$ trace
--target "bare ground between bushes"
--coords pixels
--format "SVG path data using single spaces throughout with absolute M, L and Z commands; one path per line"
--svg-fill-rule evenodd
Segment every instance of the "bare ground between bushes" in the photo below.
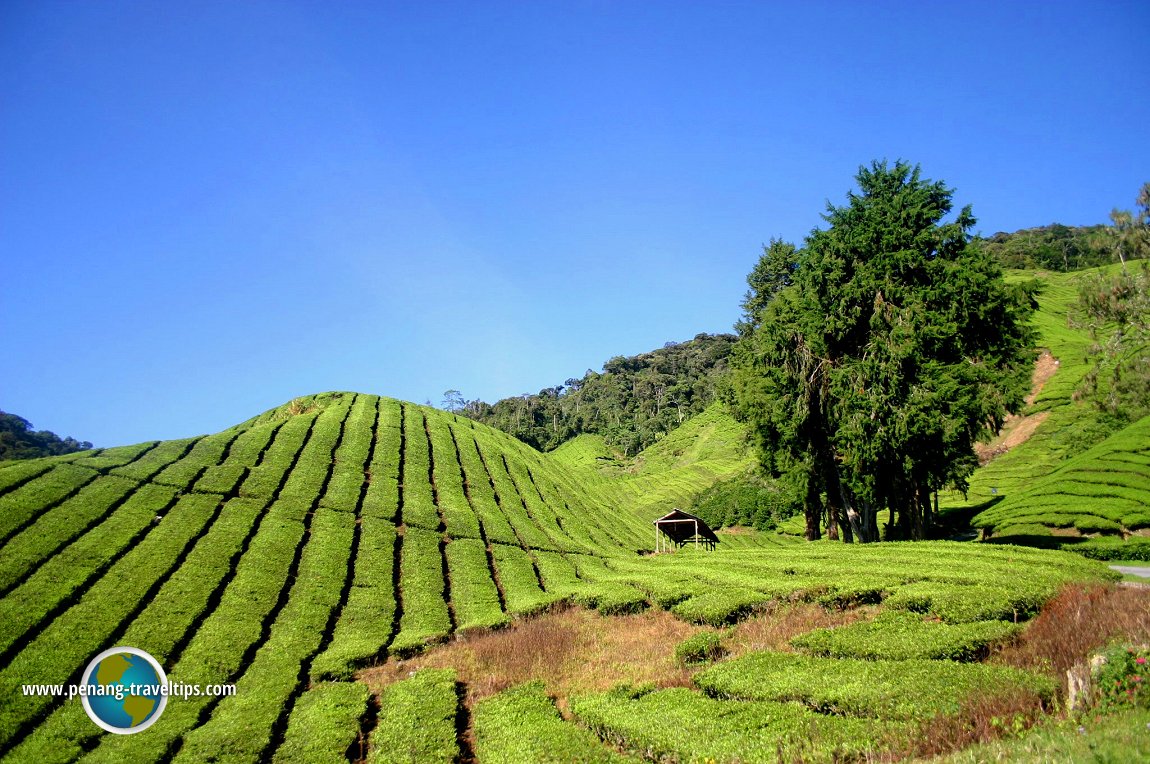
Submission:
M 990 443 L 974 445 L 981 466 L 1027 441 L 1048 417 L 1050 412 L 1045 411 L 1030 415 L 1012 415 L 1008 416 L 1002 429 Z M 1036 361 L 1031 382 L 1031 393 L 1024 399 L 1027 406 L 1032 405 L 1050 378 L 1058 371 L 1061 362 L 1048 351 L 1044 349 Z

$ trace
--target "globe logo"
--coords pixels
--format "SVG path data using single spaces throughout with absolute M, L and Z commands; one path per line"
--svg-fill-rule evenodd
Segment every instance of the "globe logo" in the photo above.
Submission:
M 119 646 L 103 651 L 88 664 L 82 679 L 82 704 L 90 719 L 104 730 L 117 734 L 133 734 L 145 730 L 159 719 L 167 703 L 168 696 L 165 690 L 167 678 L 159 663 L 147 652 L 133 647 Z

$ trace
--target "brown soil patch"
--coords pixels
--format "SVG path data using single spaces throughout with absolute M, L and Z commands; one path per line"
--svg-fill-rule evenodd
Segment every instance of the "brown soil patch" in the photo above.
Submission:
M 467 687 L 469 704 L 510 687 L 534 679 L 544 680 L 550 693 L 562 697 L 572 694 L 607 690 L 620 683 L 653 683 L 660 687 L 688 686 L 691 673 L 676 664 L 674 651 L 677 644 L 702 628 L 683 622 L 664 611 L 654 610 L 635 615 L 606 617 L 581 608 L 573 608 L 515 622 L 509 628 L 469 637 L 430 649 L 427 653 L 405 660 L 389 660 L 383 665 L 362 671 L 359 675 L 375 692 L 423 667 L 454 668 Z
M 750 535 L 757 532 L 753 528 L 742 526 L 729 526 L 720 530 L 716 531 L 717 534 L 722 535 Z
M 1007 417 L 1000 433 L 988 444 L 975 444 L 975 450 L 981 466 L 999 456 L 1009 451 L 1029 439 L 1049 415 L 1048 410 L 1027 416 L 1011 415 Z M 1027 406 L 1032 405 L 1050 378 L 1059 370 L 1060 362 L 1047 350 L 1043 350 L 1035 363 L 1030 394 L 1024 399 Z
M 1065 537 L 1080 537 L 1083 535 L 1077 528 L 1071 527 L 1059 528 L 1061 527 L 1050 528 L 1051 535 Z
M 715 631 L 679 620 L 666 611 L 650 610 L 634 615 L 604 617 L 593 611 L 575 607 L 515 622 L 505 629 L 470 636 L 430 648 L 427 653 L 404 660 L 389 659 L 385 664 L 361 671 L 357 677 L 376 692 L 422 668 L 454 668 L 468 689 L 468 705 L 514 685 L 537 679 L 545 681 L 548 692 L 558 698 L 561 711 L 569 695 L 608 690 L 621 683 L 653 684 L 659 687 L 689 687 L 694 670 L 682 667 L 675 660 L 675 648 L 681 641 L 700 631 Z M 733 655 L 764 649 L 789 650 L 788 640 L 811 629 L 842 625 L 874 616 L 874 606 L 838 612 L 810 603 L 775 608 L 738 625 L 723 642 Z

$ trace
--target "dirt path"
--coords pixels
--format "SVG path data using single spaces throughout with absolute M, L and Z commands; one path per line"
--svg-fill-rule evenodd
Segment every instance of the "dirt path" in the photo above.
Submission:
M 981 466 L 1028 440 L 1049 415 L 1048 410 L 1031 415 L 1023 416 L 1012 415 L 1008 416 L 1000 433 L 990 443 L 974 445 Z M 1025 399 L 1026 406 L 1032 405 L 1050 378 L 1059 370 L 1060 362 L 1049 351 L 1044 349 L 1036 361 L 1032 377 L 1031 392 Z

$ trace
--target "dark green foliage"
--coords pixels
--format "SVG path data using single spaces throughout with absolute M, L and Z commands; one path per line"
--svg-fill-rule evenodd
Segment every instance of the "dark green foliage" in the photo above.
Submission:
M 346 764 L 348 750 L 355 741 L 359 731 L 359 720 L 366 709 L 370 692 L 366 684 L 355 682 L 325 682 L 312 685 L 299 699 L 290 717 L 284 741 L 275 754 L 274 761 L 281 764 Z
M 801 501 L 779 481 L 772 480 L 754 471 L 716 482 L 697 497 L 687 511 L 700 517 L 713 529 L 729 526 L 747 526 L 762 530 L 773 530 L 780 522 L 802 511 Z
M 490 404 L 479 401 L 468 402 L 462 411 L 466 416 L 506 432 L 541 450 L 550 450 L 581 433 L 602 434 L 609 444 L 629 455 L 634 455 L 692 415 L 700 412 L 715 399 L 717 381 L 724 371 L 735 337 L 727 334 L 699 334 L 691 341 L 667 344 L 662 349 L 632 357 L 615 357 L 606 362 L 601 373 L 589 370 L 581 379 L 568 379 L 565 384 Z
M 856 176 L 861 193 L 849 193 L 847 207 L 827 207 L 827 230 L 814 230 L 797 253 L 792 284 L 759 300 L 758 327 L 740 341 L 732 358 L 731 400 L 755 433 L 765 466 L 800 479 L 809 540 L 819 537 L 824 514 L 830 530 L 865 542 L 879 540 L 878 511 L 886 507 L 896 512 L 897 536 L 924 539 L 931 522 L 930 495 L 947 486 L 963 487 L 977 464 L 972 443 L 996 431 L 1008 413 L 1019 410 L 1030 380 L 1033 332 L 1027 322 L 1033 301 L 1027 287 L 1004 283 L 1000 266 L 968 242 L 975 219 L 967 207 L 950 224 L 943 220 L 952 210 L 951 191 L 943 183 L 924 180 L 916 166 L 875 162 Z
M 449 763 L 457 760 L 459 753 L 455 723 L 458 700 L 455 671 L 448 669 L 425 669 L 415 673 L 411 678 L 390 685 L 380 695 L 380 711 L 378 724 L 371 737 L 371 749 L 367 760 L 371 764 L 433 764 L 437 762 Z
M 76 440 L 70 436 L 62 439 L 51 431 L 33 431 L 31 423 L 19 416 L 0 410 L 0 462 L 7 460 L 19 460 L 71 453 L 94 448 L 90 442 Z
M 1106 416 L 1113 420 L 1114 429 L 1150 414 L 1150 265 L 1143 261 L 1140 268 L 1124 268 L 1117 273 L 1096 272 L 1082 279 L 1076 311 L 1079 319 L 1089 330 L 1094 343 L 1088 351 L 1095 361 L 1083 379 L 1079 393 L 1089 396 Z
M 1093 539 L 1066 547 L 1070 550 L 1083 555 L 1089 558 L 1110 561 L 1137 561 L 1150 562 L 1150 538 L 1131 537 L 1125 541 L 1114 537 Z
M 1022 629 L 1018 625 L 1002 621 L 987 621 L 952 625 L 928 620 L 916 614 L 891 612 L 882 614 L 874 620 L 831 629 L 818 629 L 790 640 L 792 645 L 813 655 L 840 658 L 904 660 L 914 658 L 971 661 L 984 657 L 992 646 L 1012 639 Z
M 704 631 L 696 634 L 679 643 L 675 649 L 675 656 L 678 662 L 685 665 L 696 665 L 711 662 L 721 657 L 725 652 L 722 646 L 720 635 L 716 632 Z
M 1004 268 L 1013 269 L 1039 269 L 1059 271 L 1079 270 L 1111 263 L 1114 259 L 1113 248 L 1108 227 L 1103 225 L 1085 226 L 1067 226 L 1055 223 L 1047 226 L 1019 230 L 1012 233 L 998 232 L 987 238 L 975 240 L 977 245 Z
M 477 704 L 473 715 L 478 760 L 511 764 L 562 763 L 601 764 L 624 761 L 624 757 L 603 745 L 594 734 L 564 720 L 550 697 L 546 694 L 543 683 L 536 681 L 506 690 Z
M 1048 703 L 1053 699 L 1057 685 L 1050 678 L 1007 667 L 936 660 L 914 659 L 902 661 L 818 658 L 788 653 L 757 652 L 716 665 L 694 676 L 695 684 L 713 697 L 768 701 L 798 701 L 815 710 L 836 714 L 891 719 L 924 719 L 939 713 L 956 713 L 966 698 L 1006 697 L 1021 690 L 1033 691 Z

